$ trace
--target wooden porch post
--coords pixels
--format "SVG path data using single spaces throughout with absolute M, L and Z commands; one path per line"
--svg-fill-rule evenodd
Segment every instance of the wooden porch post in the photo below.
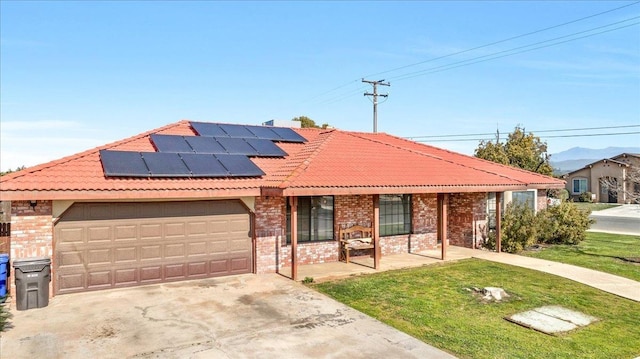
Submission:
M 297 280 L 297 271 L 298 267 L 297 258 L 297 226 L 298 228 L 297 219 L 297 197 L 289 197 L 291 209 L 291 263 L 292 268 L 291 271 L 292 276 L 292 280 Z
M 374 269 L 379 269 L 380 263 L 381 252 L 379 234 L 379 194 L 374 194 L 373 197 L 373 216 L 372 225 L 373 229 L 374 251 Z
M 501 253 L 501 201 L 502 193 L 500 192 L 496 192 L 496 212 L 495 210 L 496 216 L 496 249 L 497 253 Z
M 448 211 L 449 193 L 443 194 L 438 194 L 437 200 L 438 224 L 438 235 L 441 241 L 441 259 L 446 260 L 447 235 L 448 229 Z

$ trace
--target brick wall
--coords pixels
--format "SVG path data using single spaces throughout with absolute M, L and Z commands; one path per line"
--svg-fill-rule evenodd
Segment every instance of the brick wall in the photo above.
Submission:
M 285 198 L 281 197 L 256 197 L 255 204 L 256 259 L 256 269 L 257 273 L 271 273 L 276 272 L 278 262 L 282 262 L 281 254 L 279 250 L 282 240 L 285 236 L 286 222 L 286 213 Z
M 537 191 L 537 209 L 538 211 L 546 209 L 548 204 L 547 201 L 547 191 L 544 189 L 540 189 L 538 190 Z
M 339 228 L 348 228 L 357 225 L 368 227 L 372 227 L 373 205 L 373 195 L 351 195 L 349 196 L 336 196 L 334 199 L 334 222 L 335 234 L 336 238 Z
M 412 234 L 407 238 L 408 244 L 407 248 L 412 252 L 417 252 L 429 249 L 435 249 L 437 246 L 437 194 L 416 194 L 412 196 Z
M 471 248 L 481 242 L 481 233 L 479 229 L 481 225 L 486 225 L 487 215 L 486 217 L 487 193 L 459 193 L 459 194 L 450 194 L 448 224 L 448 234 L 449 244 L 464 247 Z
M 255 201 L 256 219 L 256 253 L 257 273 L 275 272 L 278 267 L 288 267 L 291 263 L 291 246 L 286 244 L 286 203 L 284 198 L 270 197 L 259 197 Z M 337 238 L 339 229 L 350 227 L 354 225 L 371 226 L 373 211 L 373 195 L 368 195 L 334 196 L 334 235 L 335 241 L 326 241 L 310 243 L 298 243 L 298 263 L 302 265 L 338 261 L 338 245 Z M 412 209 L 412 234 L 383 237 L 380 240 L 382 255 L 422 251 L 426 249 L 434 249 L 437 245 L 437 198 L 435 194 L 419 194 L 413 196 Z M 352 253 L 356 255 L 370 255 L 370 251 Z
M 10 256 L 11 260 L 28 258 L 43 257 L 51 258 L 53 268 L 53 232 L 52 201 L 38 201 L 34 210 L 30 205 L 29 201 L 11 201 L 11 249 Z M 11 282 L 11 292 L 15 294 L 15 284 L 12 277 Z M 50 282 L 49 295 L 54 293 Z M 11 271 L 13 274 L 13 267 Z

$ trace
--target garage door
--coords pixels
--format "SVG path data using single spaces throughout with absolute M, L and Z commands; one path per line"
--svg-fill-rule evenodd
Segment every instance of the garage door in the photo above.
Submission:
M 124 203 L 76 203 L 65 212 L 55 226 L 54 292 L 58 294 L 138 285 L 180 280 L 248 273 L 252 272 L 252 247 L 250 231 L 250 216 L 239 200 L 219 201 Z

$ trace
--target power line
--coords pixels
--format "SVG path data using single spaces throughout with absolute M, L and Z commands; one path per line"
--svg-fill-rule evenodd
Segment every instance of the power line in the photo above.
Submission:
M 496 41 L 464 50 L 433 58 L 415 63 L 402 66 L 365 76 L 368 77 L 376 76 L 403 69 L 446 58 L 480 49 L 509 41 L 528 36 L 549 30 L 564 26 L 609 13 L 615 11 L 640 3 L 639 1 L 625 5 L 605 11 L 570 21 L 519 35 Z
M 614 126 L 592 127 L 579 128 L 563 129 L 550 129 L 544 130 L 526 131 L 532 133 L 541 133 L 556 132 L 579 131 L 596 130 L 609 129 L 632 128 L 636 127 L 640 127 L 640 125 L 622 125 L 618 126 Z M 404 138 L 410 139 L 431 138 L 435 137 L 439 138 L 454 137 L 481 136 L 495 135 L 494 133 L 478 133 L 474 134 L 456 134 L 434 135 L 427 135 L 406 137 Z
M 632 3 L 621 6 L 608 10 L 566 22 L 525 33 L 489 43 L 464 50 L 433 58 L 415 63 L 402 66 L 365 76 L 363 77 L 369 77 L 392 72 L 438 60 L 484 48 L 517 39 L 575 23 L 589 19 L 609 13 L 638 4 L 640 0 Z M 314 96 L 300 103 L 304 103 L 333 92 L 353 84 L 359 80 L 356 79 Z M 333 103 L 355 95 L 362 90 L 360 89 L 354 91 L 350 91 L 346 94 L 334 97 L 324 101 L 320 104 Z
M 542 139 L 547 138 L 560 138 L 583 137 L 610 136 L 629 135 L 640 134 L 640 131 L 634 131 L 630 132 L 605 133 L 585 134 L 561 135 L 542 136 L 538 136 Z M 479 141 L 490 141 L 496 138 L 473 138 L 471 139 L 435 139 L 429 140 L 425 139 L 421 140 L 416 140 L 416 142 L 426 143 L 427 142 L 456 142 Z
M 586 38 L 640 24 L 640 22 L 630 24 L 570 39 L 546 45 L 525 49 L 526 48 L 548 42 L 554 41 L 588 32 L 602 28 L 607 27 L 640 18 L 640 15 L 632 18 L 586 30 L 534 43 L 477 57 L 431 68 L 399 75 L 392 80 L 396 81 L 400 81 L 428 74 L 444 71 L 488 61 L 515 55 L 558 45 Z M 512 52 L 523 48 L 525 50 Z M 498 56 L 494 55 L 505 54 Z
M 450 70 L 461 67 L 506 57 L 566 43 L 590 37 L 640 24 L 640 22 L 638 22 L 590 34 L 561 41 L 546 45 L 530 48 L 529 47 L 589 32 L 614 25 L 626 22 L 640 18 L 640 16 L 636 16 L 631 18 L 601 26 L 562 36 L 550 39 L 497 52 L 490 54 L 435 67 L 413 72 L 407 73 L 390 78 L 395 81 L 400 81 L 420 76 Z M 333 103 L 355 95 L 362 90 L 348 92 L 340 97 L 333 98 Z M 511 52 L 520 49 L 525 49 L 517 52 Z

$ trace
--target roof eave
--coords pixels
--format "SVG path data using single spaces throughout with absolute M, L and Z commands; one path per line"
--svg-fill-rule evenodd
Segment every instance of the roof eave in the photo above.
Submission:
M 2 191 L 0 200 L 11 200 L 15 201 L 22 200 L 131 200 L 153 200 L 157 199 L 168 200 L 178 200 L 187 198 L 196 199 L 205 199 L 225 197 L 235 197 L 260 196 L 260 188 L 234 188 L 230 189 L 209 189 L 193 190 L 189 189 L 179 190 L 121 190 L 117 191 L 109 190 L 76 191 L 40 190 L 10 191 Z
M 432 193 L 465 193 L 518 191 L 532 189 L 560 189 L 565 188 L 564 183 L 555 183 L 551 184 L 507 185 L 487 185 L 465 186 L 363 186 L 341 187 L 291 187 L 283 189 L 280 193 L 273 192 L 269 192 L 269 195 L 296 196 L 335 195 L 360 195 L 383 194 L 396 194 L 400 193 L 407 194 Z

